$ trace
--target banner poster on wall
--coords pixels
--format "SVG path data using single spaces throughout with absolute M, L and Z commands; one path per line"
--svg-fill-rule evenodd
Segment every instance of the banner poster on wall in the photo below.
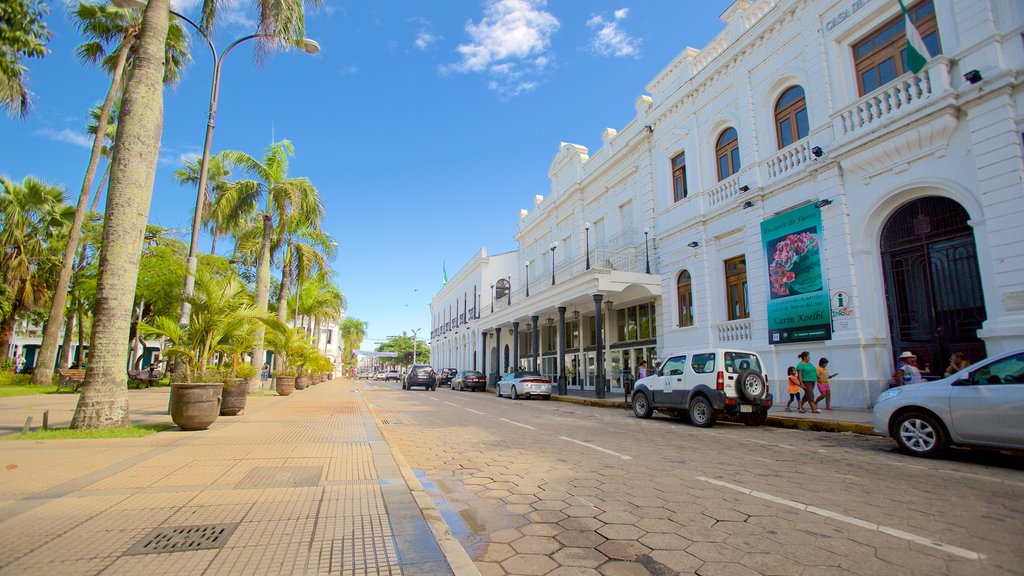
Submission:
M 767 261 L 769 294 L 767 310 L 769 345 L 813 341 L 830 340 L 832 335 L 830 300 L 823 264 L 821 241 L 821 210 L 811 203 L 761 222 L 761 237 Z

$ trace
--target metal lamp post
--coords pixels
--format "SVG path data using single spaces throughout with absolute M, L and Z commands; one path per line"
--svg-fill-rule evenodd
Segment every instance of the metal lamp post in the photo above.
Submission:
M 418 328 L 413 330 L 412 329 L 414 343 L 413 356 L 412 360 L 412 364 L 416 364 L 417 347 L 418 341 L 417 334 L 420 329 Z
M 525 265 L 526 269 L 526 289 L 525 296 L 528 298 L 530 294 L 529 291 L 529 278 L 530 280 L 529 273 L 530 261 L 527 261 Z
M 589 231 L 591 226 L 591 222 L 586 222 L 585 225 L 586 252 L 586 270 L 589 270 L 591 267 L 589 245 Z
M 552 269 L 551 285 L 554 286 L 555 284 L 555 251 L 558 245 L 557 241 L 551 243 L 550 247 L 551 257 L 551 271 Z
M 646 270 L 646 274 L 650 274 L 651 272 L 650 268 L 649 253 L 648 237 L 649 233 L 649 229 L 645 227 L 643 232 L 645 239 L 645 254 Z
M 495 288 L 495 286 L 496 285 L 492 284 L 490 286 L 492 294 L 491 304 L 490 305 L 492 315 L 494 312 Z

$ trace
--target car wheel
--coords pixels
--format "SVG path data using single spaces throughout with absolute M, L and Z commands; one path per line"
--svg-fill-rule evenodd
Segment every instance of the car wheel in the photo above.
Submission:
M 762 375 L 753 370 L 748 369 L 740 372 L 736 379 L 735 385 L 737 394 L 742 398 L 748 401 L 754 401 L 758 400 L 764 396 L 767 390 L 766 384 Z
M 496 396 L 500 398 L 502 396 L 500 388 L 500 383 L 498 383 L 497 385 L 496 383 L 495 390 Z
M 692 399 L 689 405 L 689 416 L 691 423 L 698 427 L 711 427 L 717 419 L 715 411 L 709 400 L 704 396 L 700 395 Z
M 515 385 L 511 386 L 510 397 L 513 401 L 514 400 L 520 399 L 519 398 Z
M 402 385 L 402 389 L 405 390 L 407 390 L 407 388 L 406 384 L 403 383 Z
M 930 414 L 919 412 L 908 412 L 898 417 L 893 428 L 893 436 L 902 451 L 915 456 L 928 457 L 936 456 L 944 452 L 947 447 L 947 442 L 945 430 L 935 417 Z
M 650 418 L 653 413 L 653 408 L 648 401 L 645 394 L 640 390 L 633 395 L 632 402 L 632 408 L 636 417 L 641 418 Z

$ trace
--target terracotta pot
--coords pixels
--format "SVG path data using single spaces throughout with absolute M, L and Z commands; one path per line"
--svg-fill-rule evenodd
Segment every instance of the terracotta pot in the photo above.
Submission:
M 322 380 L 322 375 L 320 374 L 316 374 L 311 377 L 312 378 L 311 383 L 313 385 L 318 385 Z
M 239 414 L 246 406 L 248 387 L 248 383 L 246 379 L 236 378 L 225 384 L 223 389 L 222 400 L 220 411 L 220 416 L 233 416 Z
M 282 396 L 289 396 L 295 389 L 295 376 L 279 376 L 274 378 L 275 386 L 277 393 Z
M 304 375 L 296 378 L 295 387 L 298 390 L 302 390 L 306 388 L 310 385 L 310 377 Z
M 196 383 L 192 384 L 174 383 L 171 387 L 169 403 L 172 421 L 183 430 L 188 431 L 204 430 L 214 423 L 218 417 L 222 401 L 223 383 Z

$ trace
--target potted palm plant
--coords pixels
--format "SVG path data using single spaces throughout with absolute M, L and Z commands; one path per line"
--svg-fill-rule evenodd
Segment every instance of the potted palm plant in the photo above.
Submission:
M 275 387 L 279 395 L 285 396 L 289 395 L 296 389 L 303 389 L 298 387 L 296 380 L 299 375 L 298 369 L 306 363 L 303 357 L 307 348 L 306 337 L 302 329 L 283 326 L 268 334 L 267 341 L 269 346 L 281 360 L 281 368 L 274 372 Z
M 167 344 L 163 351 L 166 356 L 176 360 L 181 367 L 185 382 L 172 383 L 169 402 L 169 409 L 173 422 L 183 430 L 204 430 L 219 417 L 223 396 L 223 382 L 206 374 L 212 359 L 217 352 L 225 352 L 228 341 L 248 328 L 253 321 L 260 321 L 275 329 L 281 329 L 280 323 L 268 314 L 253 307 L 247 290 L 237 277 L 218 278 L 201 268 L 196 277 L 197 282 L 194 294 L 188 299 L 191 306 L 190 322 L 184 326 L 179 325 L 176 318 L 162 316 L 155 319 L 152 325 L 140 323 L 140 333 L 148 337 L 162 337 Z

